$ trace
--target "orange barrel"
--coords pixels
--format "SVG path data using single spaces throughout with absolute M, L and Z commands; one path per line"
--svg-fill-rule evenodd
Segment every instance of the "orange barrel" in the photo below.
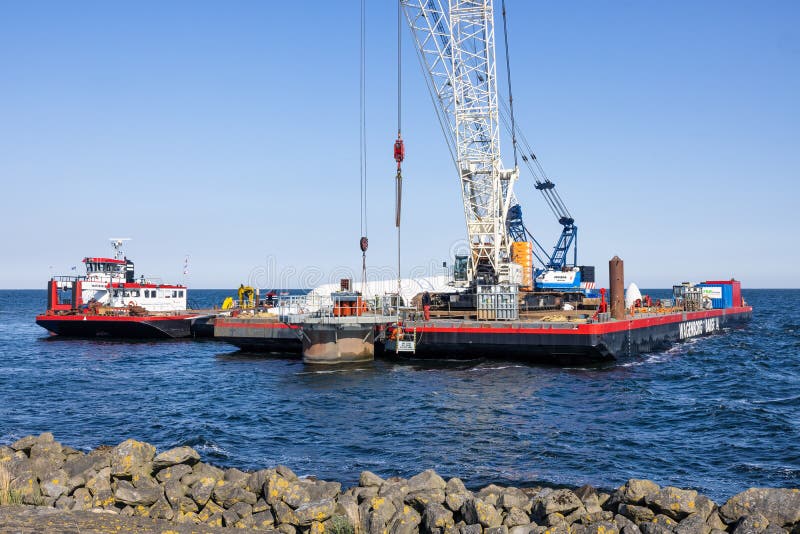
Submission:
M 516 263 L 522 266 L 522 285 L 519 289 L 531 291 L 533 287 L 533 264 L 532 243 L 528 242 L 513 242 L 511 245 L 511 256 L 512 262 Z
M 343 301 L 342 303 L 341 301 L 341 315 L 345 317 L 347 317 L 351 315 L 352 311 L 351 302 L 347 302 Z

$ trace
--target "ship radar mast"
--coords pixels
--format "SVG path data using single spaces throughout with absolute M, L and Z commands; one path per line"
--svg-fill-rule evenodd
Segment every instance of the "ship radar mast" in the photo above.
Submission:
M 113 247 L 115 252 L 114 259 L 120 260 L 124 258 L 124 252 L 122 249 L 123 243 L 132 239 L 130 238 L 109 238 Z

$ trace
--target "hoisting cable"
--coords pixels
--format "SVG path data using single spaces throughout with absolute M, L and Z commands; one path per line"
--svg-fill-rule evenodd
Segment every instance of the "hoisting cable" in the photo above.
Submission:
M 398 0 L 397 6 L 397 136 L 394 146 L 394 158 L 397 164 L 396 177 L 396 215 L 395 220 L 397 231 L 397 265 L 398 269 L 397 274 L 397 316 L 399 321 L 401 290 L 401 215 L 402 193 L 402 176 L 401 165 L 405 155 L 404 143 L 402 139 L 401 131 L 402 121 L 402 4 L 402 0 Z
M 503 26 L 505 49 L 506 69 L 508 89 L 508 96 L 511 121 L 512 142 L 514 159 L 514 168 L 518 169 L 517 144 L 516 138 L 515 117 L 513 107 L 513 100 L 509 50 L 508 35 L 507 18 L 505 0 L 502 0 L 502 10 Z
M 366 280 L 366 252 L 368 248 L 367 193 L 367 147 L 366 124 L 366 0 L 361 0 L 360 55 L 360 169 L 361 235 L 359 246 L 362 253 L 362 295 L 364 295 Z

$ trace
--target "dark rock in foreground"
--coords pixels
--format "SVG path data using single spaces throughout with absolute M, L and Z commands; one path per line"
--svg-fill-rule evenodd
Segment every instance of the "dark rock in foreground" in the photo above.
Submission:
M 23 506 L 0 506 L 0 530 L 19 532 L 75 530 L 93 532 L 113 530 L 147 532 L 217 532 L 229 527 L 266 531 L 276 534 L 591 534 L 716 534 L 727 532 L 738 534 L 800 534 L 800 489 L 753 488 L 734 496 L 721 506 L 693 490 L 659 486 L 652 481 L 632 479 L 610 494 L 586 486 L 576 489 L 486 487 L 477 492 L 469 491 L 457 477 L 446 481 L 430 469 L 408 479 L 395 477 L 384 479 L 368 471 L 361 474 L 358 486 L 343 491 L 339 483 L 298 477 L 285 465 L 253 472 L 220 468 L 201 462 L 199 453 L 186 446 L 157 453 L 154 446 L 130 439 L 114 447 L 101 447 L 86 454 L 56 442 L 50 433 L 26 437 L 8 446 L 0 446 L 0 503 Z

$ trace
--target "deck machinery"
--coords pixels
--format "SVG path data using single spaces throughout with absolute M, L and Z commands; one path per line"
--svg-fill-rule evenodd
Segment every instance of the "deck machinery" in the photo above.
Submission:
M 441 0 L 399 0 L 414 39 L 419 60 L 459 178 L 467 230 L 469 254 L 454 258 L 454 286 L 461 288 L 460 292 L 435 295 L 434 302 L 449 308 L 480 308 L 482 302 L 510 301 L 519 297 L 518 289 L 540 293 L 535 295 L 522 295 L 520 300 L 526 307 L 550 307 L 564 300 L 582 299 L 594 285 L 593 268 L 577 268 L 577 228 L 572 217 L 514 121 L 509 73 L 509 105 L 499 99 L 495 46 L 494 14 L 491 0 L 448 0 L 446 10 Z M 540 190 L 564 229 L 553 251 L 549 255 L 523 224 L 522 210 L 513 191 L 519 176 L 516 154 L 518 133 L 527 149 L 522 158 L 534 177 L 536 190 Z M 500 144 L 500 110 L 513 140 L 515 159 L 514 169 L 506 169 L 502 163 Z M 512 248 L 525 252 L 530 261 L 520 261 L 512 252 Z M 533 268 L 532 256 L 537 258 L 542 267 Z M 529 247 L 516 247 L 513 243 L 530 243 Z M 481 294 L 506 296 L 482 298 Z M 569 262 L 570 248 L 573 252 L 573 262 Z M 536 281 L 523 284 L 526 277 Z M 502 314 L 510 320 L 515 316 Z

